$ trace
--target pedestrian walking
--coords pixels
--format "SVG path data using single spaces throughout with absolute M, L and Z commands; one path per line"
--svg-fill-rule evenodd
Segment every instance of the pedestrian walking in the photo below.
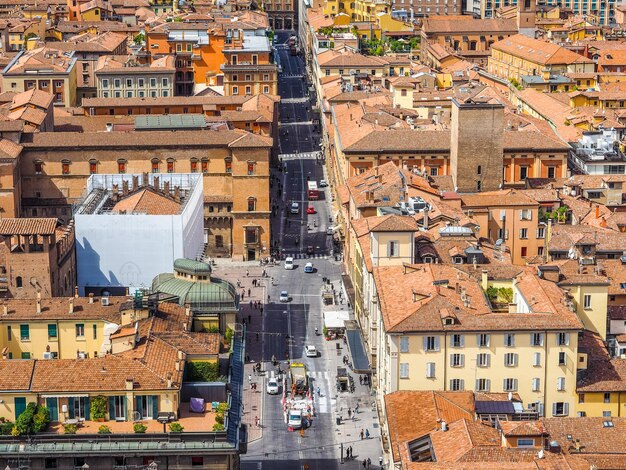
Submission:
M 259 334 L 257 331 L 256 336 L 256 340 L 258 343 L 259 339 Z
M 249 379 L 249 383 L 252 383 L 252 376 L 250 373 L 248 377 Z
M 366 429 L 365 433 L 366 439 L 369 439 L 370 435 L 370 434 L 368 429 Z
M 249 270 L 246 270 L 246 277 L 249 277 Z
M 360 438 L 362 441 L 364 437 L 364 433 L 363 429 L 361 429 L 360 434 Z
M 260 309 L 260 313 L 262 316 L 263 312 L 263 307 L 261 304 Z
M 251 298 L 249 301 L 249 305 L 251 309 L 253 306 L 253 302 Z
M 362 463 L 363 468 L 365 469 L 367 465 L 367 462 L 365 458 Z
M 249 313 L 248 318 L 248 323 L 251 323 L 251 316 Z
M 358 413 L 359 407 L 359 403 L 356 404 L 358 405 L 356 405 L 354 410 L 355 414 Z
M 246 290 L 242 289 L 241 294 L 241 299 L 242 301 L 245 300 L 245 291 Z
M 251 295 L 251 290 L 252 289 L 248 288 L 248 292 L 247 293 L 249 298 Z
M 359 381 L 362 386 L 363 384 L 363 380 L 361 374 L 359 377 Z
M 351 408 L 348 408 L 347 413 L 348 413 L 348 417 L 351 418 L 352 414 L 352 412 Z
M 256 288 L 256 284 L 257 280 L 255 279 L 253 279 L 252 283 L 254 288 L 255 286 Z
M 370 469 L 371 464 L 371 460 L 368 456 L 367 463 L 367 468 Z
M 241 287 L 241 284 L 239 279 L 236 280 L 237 287 Z

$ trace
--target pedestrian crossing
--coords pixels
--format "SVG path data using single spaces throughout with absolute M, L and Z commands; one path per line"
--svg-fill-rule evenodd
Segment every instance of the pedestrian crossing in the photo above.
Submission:
M 331 413 L 333 402 L 331 398 L 332 392 L 331 385 L 331 377 L 329 371 L 310 371 L 309 375 L 312 385 L 312 390 L 315 395 L 315 403 L 317 414 L 324 414 Z M 317 390 L 318 386 L 320 389 L 320 394 L 318 395 Z
M 329 255 L 319 254 L 314 254 L 310 255 L 305 253 L 284 253 L 285 258 L 286 257 L 291 257 L 295 259 L 329 259 Z
M 278 155 L 279 159 L 283 160 L 288 159 L 286 160 L 293 159 L 304 159 L 321 158 L 322 156 L 322 152 L 318 151 L 314 152 L 295 153 L 287 154 L 280 154 Z
M 297 78 L 301 79 L 304 78 L 304 75 L 300 74 L 295 74 L 284 73 L 280 74 L 281 79 L 282 78 Z

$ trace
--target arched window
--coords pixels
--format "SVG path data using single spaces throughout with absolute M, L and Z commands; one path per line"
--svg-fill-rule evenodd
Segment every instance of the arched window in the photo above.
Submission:
M 248 211 L 251 212 L 255 211 L 256 203 L 256 199 L 253 197 L 249 197 L 248 200 Z
M 159 160 L 156 158 L 155 158 L 151 160 L 151 172 L 154 173 L 159 173 Z
M 22 288 L 23 286 L 23 281 L 21 276 L 17 276 L 16 279 L 16 287 L 18 288 Z
M 89 166 L 90 174 L 96 174 L 97 172 L 97 160 L 93 159 L 89 160 Z
M 123 159 L 119 159 L 118 162 L 118 173 L 120 174 L 124 174 L 126 173 L 126 169 L 127 161 Z
M 172 158 L 168 158 L 167 161 L 167 173 L 174 173 L 174 159 Z

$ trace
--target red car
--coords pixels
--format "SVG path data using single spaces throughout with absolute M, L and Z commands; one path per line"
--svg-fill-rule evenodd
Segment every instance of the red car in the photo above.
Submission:
M 316 211 L 314 207 L 312 206 L 307 207 L 307 211 L 306 209 L 307 214 L 316 214 Z

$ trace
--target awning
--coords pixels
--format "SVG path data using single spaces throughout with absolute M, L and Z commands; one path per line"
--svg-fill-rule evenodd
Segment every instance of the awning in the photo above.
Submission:
M 327 328 L 332 329 L 341 328 L 345 328 L 345 321 L 349 320 L 349 311 L 327 311 L 323 313 L 324 317 L 324 324 Z
M 78 398 L 89 397 L 89 395 L 87 394 L 47 394 L 45 395 L 41 395 L 41 398 Z
M 370 365 L 366 354 L 360 331 L 357 327 L 353 329 L 346 329 L 346 336 L 352 359 L 353 367 L 353 371 L 356 373 L 370 373 L 371 371 Z M 355 322 L 352 323 L 356 326 Z

